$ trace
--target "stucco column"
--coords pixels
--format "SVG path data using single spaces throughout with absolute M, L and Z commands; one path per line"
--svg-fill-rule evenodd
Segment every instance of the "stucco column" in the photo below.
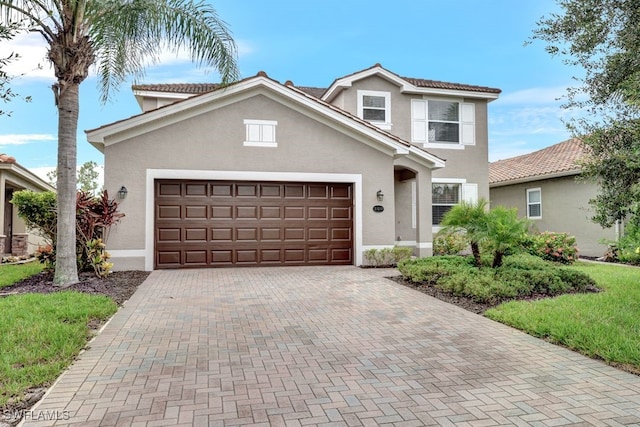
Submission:
M 432 237 L 432 211 L 431 207 L 432 203 L 431 171 L 422 171 L 416 174 L 417 198 L 417 221 L 416 244 L 416 252 L 417 256 L 422 257 L 430 256 L 433 254 Z

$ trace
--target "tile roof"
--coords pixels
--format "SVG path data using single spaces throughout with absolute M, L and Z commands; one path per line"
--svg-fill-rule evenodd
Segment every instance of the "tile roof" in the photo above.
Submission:
M 17 163 L 16 162 L 16 159 L 13 157 L 3 153 L 1 154 L 0 155 L 0 163 L 13 164 Z
M 221 85 L 214 83 L 169 83 L 165 84 L 141 84 L 132 86 L 132 90 L 174 93 L 195 94 L 202 94 L 217 89 Z M 417 87 L 438 89 L 493 93 L 497 94 L 501 93 L 501 89 L 482 86 L 464 84 L 409 77 L 402 77 L 389 71 L 391 73 Z M 318 98 L 323 96 L 328 88 L 323 88 L 293 85 L 306 93 Z M 376 64 L 366 69 L 341 77 L 342 78 L 352 76 L 376 67 L 382 68 L 380 64 Z
M 400 77 L 415 86 L 418 87 L 453 90 L 469 91 L 494 93 L 498 94 L 501 93 L 501 89 L 482 86 L 454 83 L 432 80 L 408 77 Z
M 531 153 L 494 162 L 489 164 L 489 181 L 490 185 L 505 183 L 529 181 L 540 179 L 553 175 L 566 173 L 567 175 L 580 172 L 580 165 L 576 162 L 586 154 L 585 147 L 579 139 L 574 138 Z
M 144 91 L 161 92 L 174 93 L 197 94 L 205 93 L 216 89 L 220 87 L 220 84 L 212 83 L 169 83 L 165 84 L 148 84 L 132 85 L 132 90 L 136 91 Z

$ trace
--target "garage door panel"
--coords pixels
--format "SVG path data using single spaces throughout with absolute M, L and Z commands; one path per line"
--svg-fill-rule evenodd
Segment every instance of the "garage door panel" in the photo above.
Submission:
M 234 187 L 232 183 L 218 183 L 214 184 L 211 184 L 211 197 L 231 197 L 233 194 L 233 189 Z
M 236 219 L 251 219 L 253 220 L 258 219 L 258 210 L 256 206 L 236 206 Z
M 352 184 L 250 182 L 161 180 L 156 182 L 155 252 L 157 268 L 171 268 L 213 266 L 218 267 L 274 265 L 353 264 Z
M 233 228 L 211 228 L 211 240 L 215 242 L 225 242 L 223 241 L 231 242 L 233 239 Z
M 236 250 L 236 262 L 240 264 L 241 263 L 247 263 L 256 264 L 258 260 L 258 249 L 245 250 Z
M 264 228 L 264 227 L 260 229 L 260 240 L 263 241 L 281 241 L 282 239 L 282 232 L 281 228 Z
M 181 228 L 164 228 L 157 231 L 158 241 L 161 242 L 181 242 Z
M 258 193 L 258 185 L 256 184 L 238 184 L 236 187 L 236 193 L 238 197 L 253 197 L 253 198 L 257 197 Z
M 207 183 L 187 183 L 185 186 L 185 195 L 191 197 L 208 197 L 208 188 L 209 187 Z
M 223 205 L 219 206 L 211 206 L 211 219 L 233 219 L 233 210 L 234 212 L 233 206 L 227 205 Z
M 278 199 L 282 197 L 282 186 L 278 184 L 262 184 L 260 187 L 260 194 L 262 198 L 278 198 Z
M 237 228 L 236 231 L 236 240 L 239 241 L 257 241 L 258 233 L 258 229 L 256 228 Z
M 157 213 L 158 217 L 162 219 L 181 219 L 181 206 L 177 205 L 162 205 L 158 206 Z
M 294 219 L 304 219 L 305 217 L 305 207 L 303 206 L 286 206 L 284 209 L 284 218 L 285 220 Z
M 207 206 L 199 206 L 189 205 L 185 207 L 185 219 L 207 219 L 207 210 L 208 212 Z
M 185 241 L 192 242 L 207 242 L 207 228 L 185 228 Z
M 185 253 L 185 264 L 192 266 L 196 265 L 201 266 L 207 265 L 207 250 L 186 250 Z

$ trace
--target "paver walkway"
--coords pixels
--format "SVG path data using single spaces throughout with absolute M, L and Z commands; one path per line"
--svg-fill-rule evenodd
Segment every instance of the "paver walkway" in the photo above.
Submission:
M 640 377 L 631 375 L 440 301 L 383 278 L 395 271 L 344 267 L 302 267 L 155 271 L 32 412 L 26 425 L 51 425 L 44 418 L 60 418 L 56 425 L 123 425 L 146 426 L 175 425 L 294 425 L 385 425 L 408 426 L 441 425 L 640 425 Z

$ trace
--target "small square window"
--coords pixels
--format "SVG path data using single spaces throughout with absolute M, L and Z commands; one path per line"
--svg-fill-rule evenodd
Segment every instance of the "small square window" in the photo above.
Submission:
M 362 119 L 368 121 L 382 129 L 388 130 L 391 129 L 390 116 L 390 92 L 369 91 L 359 90 L 358 93 L 358 116 Z
M 246 138 L 244 142 L 244 146 L 263 147 L 277 147 L 276 132 L 277 121 L 259 120 L 252 120 L 248 119 L 244 121 L 246 129 Z

